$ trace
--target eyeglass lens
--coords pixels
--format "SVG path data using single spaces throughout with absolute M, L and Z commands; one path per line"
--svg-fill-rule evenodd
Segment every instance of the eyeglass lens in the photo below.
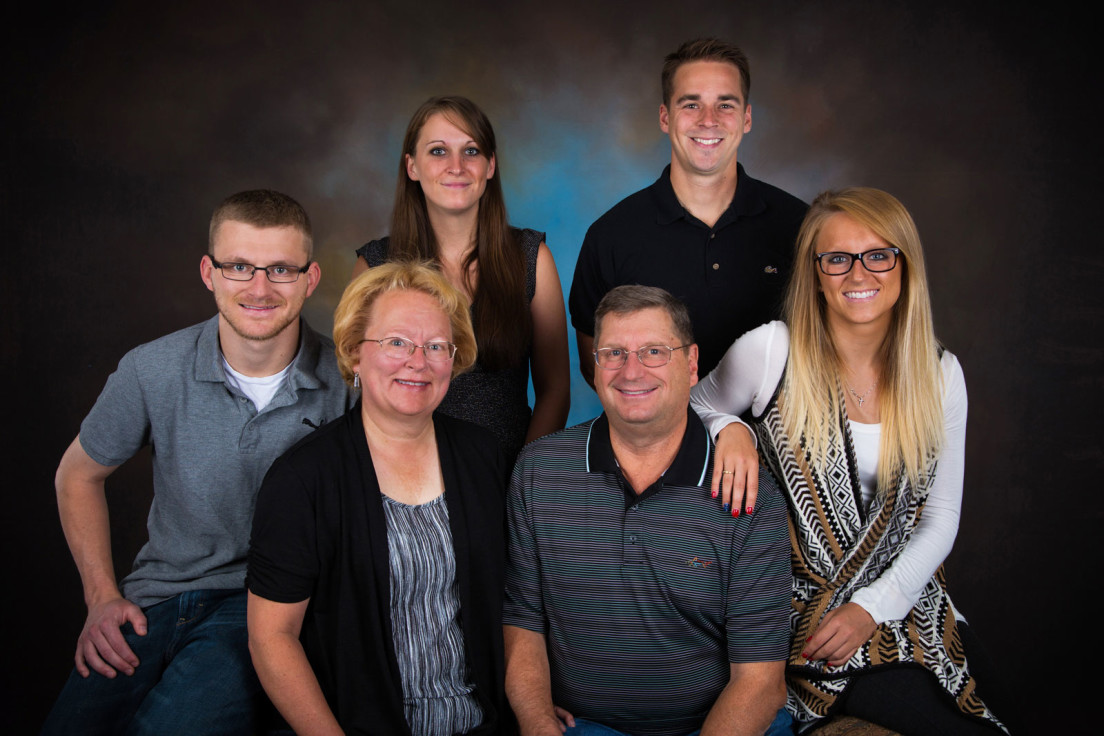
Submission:
M 882 272 L 892 270 L 896 264 L 896 251 L 890 247 L 872 250 L 857 254 L 842 252 L 831 252 L 818 254 L 818 261 L 823 272 L 828 275 L 841 275 L 849 272 L 856 262 L 861 260 L 866 269 L 872 272 Z
M 663 366 L 670 362 L 673 349 L 667 346 L 655 345 L 653 346 L 646 346 L 634 351 L 618 348 L 602 348 L 596 351 L 596 358 L 600 367 L 614 369 L 624 366 L 628 359 L 629 354 L 635 354 L 643 366 L 655 368 Z
M 455 353 L 455 346 L 447 342 L 431 342 L 424 345 L 418 345 L 404 338 L 392 337 L 375 341 L 380 344 L 385 356 L 394 359 L 402 359 L 412 355 L 415 349 L 421 348 L 427 360 L 436 361 L 444 361 L 451 360 Z

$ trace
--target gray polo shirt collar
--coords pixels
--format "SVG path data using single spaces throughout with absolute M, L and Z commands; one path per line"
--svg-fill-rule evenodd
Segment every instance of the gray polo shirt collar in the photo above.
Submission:
M 587 436 L 587 473 L 613 474 L 621 479 L 622 486 L 627 489 L 627 499 L 637 504 L 660 491 L 665 483 L 682 486 L 701 486 L 706 482 L 710 457 L 710 440 L 701 420 L 693 410 L 687 407 L 687 424 L 679 449 L 673 462 L 656 483 L 637 496 L 624 479 L 613 452 L 609 434 L 608 419 L 605 412 L 592 422 Z
M 756 181 L 746 177 L 742 164 L 737 163 L 737 186 L 732 202 L 711 230 L 716 231 L 742 217 L 758 215 L 766 210 L 766 202 L 756 190 Z M 653 185 L 652 190 L 655 199 L 657 224 L 666 225 L 684 218 L 688 221 L 705 225 L 686 210 L 678 200 L 670 180 L 671 165 L 667 165 L 659 178 Z
M 300 342 L 299 349 L 293 359 L 293 366 L 287 382 L 293 394 L 300 389 L 317 389 L 324 386 L 314 370 L 314 366 L 318 365 L 321 346 L 314 332 L 300 316 Z M 225 377 L 219 340 L 219 316 L 216 315 L 205 323 L 197 344 L 195 363 L 195 377 L 197 381 L 225 383 Z

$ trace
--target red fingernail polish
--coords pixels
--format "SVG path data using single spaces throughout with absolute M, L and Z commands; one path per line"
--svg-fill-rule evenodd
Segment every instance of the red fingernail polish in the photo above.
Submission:
M 712 498 L 716 499 L 718 495 L 718 493 L 717 491 L 713 491 L 712 494 Z
M 740 511 L 738 508 L 734 508 L 732 512 L 732 516 L 735 517 L 739 517 L 740 513 Z
M 749 506 L 745 508 L 745 513 L 750 515 L 753 511 L 753 507 Z

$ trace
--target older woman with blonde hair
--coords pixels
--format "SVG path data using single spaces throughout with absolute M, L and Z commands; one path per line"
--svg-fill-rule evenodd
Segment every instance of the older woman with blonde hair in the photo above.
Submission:
M 849 713 L 902 733 L 993 733 L 1002 727 L 980 695 L 965 655 L 977 647 L 948 597 L 941 566 L 957 534 L 963 482 L 967 396 L 960 363 L 935 338 L 922 249 L 915 224 L 902 203 L 876 188 L 850 188 L 817 196 L 800 230 L 786 305 L 786 324 L 777 321 L 748 332 L 731 347 L 720 365 L 693 390 L 693 403 L 718 441 L 714 488 L 730 503 L 731 476 L 756 463 L 753 439 L 733 417 L 751 409 L 760 455 L 785 491 L 790 506 L 793 571 L 792 649 L 788 668 L 789 710 L 805 728 L 832 713 Z M 731 500 L 743 513 L 754 513 L 754 495 Z
M 501 733 L 512 720 L 503 693 L 501 612 L 503 576 L 503 489 L 508 470 L 495 437 L 480 427 L 435 413 L 453 378 L 471 366 L 477 352 L 466 300 L 432 265 L 400 262 L 377 267 L 350 282 L 335 313 L 334 337 L 339 368 L 361 398 L 344 417 L 321 428 L 274 463 L 258 495 L 248 567 L 250 649 L 260 681 L 289 725 L 298 734 L 358 733 L 423 734 Z

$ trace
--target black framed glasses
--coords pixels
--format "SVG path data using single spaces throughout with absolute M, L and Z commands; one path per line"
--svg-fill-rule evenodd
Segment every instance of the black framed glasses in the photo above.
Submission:
M 444 341 L 436 341 L 427 343 L 423 345 L 418 345 L 407 339 L 399 337 L 388 337 L 380 339 L 374 339 L 368 338 L 361 340 L 361 344 L 368 342 L 375 342 L 379 344 L 385 357 L 398 360 L 404 359 L 412 355 L 415 349 L 421 348 L 425 357 L 428 361 L 443 362 L 452 360 L 455 355 L 457 348 L 456 344 Z
M 857 261 L 861 261 L 866 269 L 871 272 L 883 272 L 892 270 L 896 266 L 900 249 L 893 246 L 875 249 L 856 254 L 845 252 L 828 252 L 816 253 L 814 257 L 823 273 L 827 275 L 842 275 L 848 273 Z
M 634 351 L 622 348 L 600 348 L 594 351 L 595 362 L 600 367 L 607 370 L 614 370 L 622 368 L 626 363 L 630 354 L 636 355 L 640 363 L 646 367 L 653 368 L 661 367 L 669 363 L 672 358 L 674 351 L 690 347 L 690 344 L 674 347 L 663 345 L 648 345 Z
M 313 261 L 309 261 L 304 266 L 300 267 L 284 265 L 272 265 L 264 267 L 246 263 L 234 262 L 219 262 L 211 258 L 212 265 L 221 271 L 224 278 L 236 281 L 250 281 L 254 276 L 255 272 L 260 271 L 264 272 L 269 281 L 275 283 L 289 283 L 296 282 L 301 274 L 308 269 Z

